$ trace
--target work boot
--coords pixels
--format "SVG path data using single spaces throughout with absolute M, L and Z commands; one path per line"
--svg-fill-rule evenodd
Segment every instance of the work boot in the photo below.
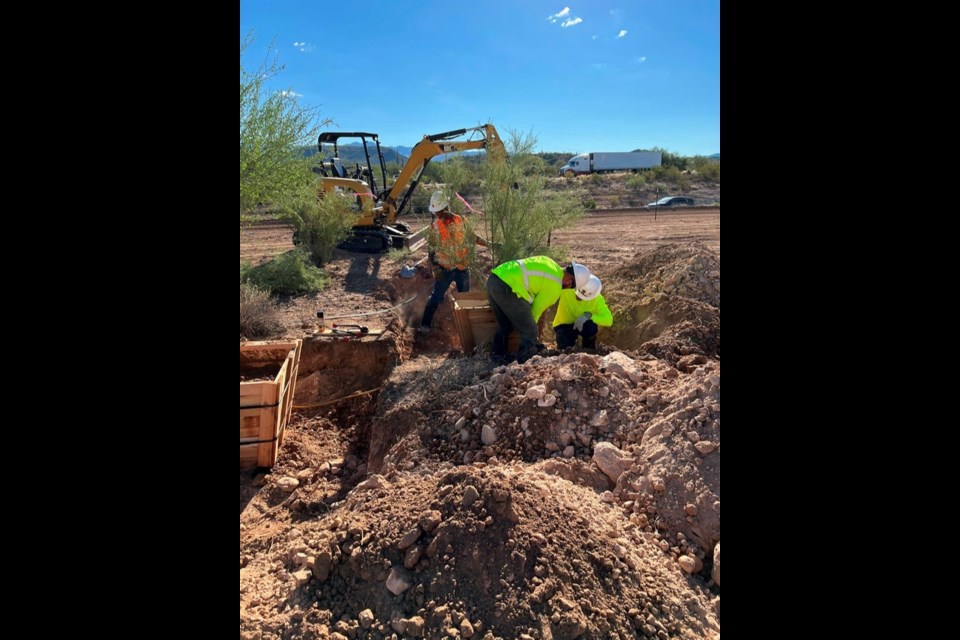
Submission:
M 526 346 L 521 348 L 516 355 L 517 362 L 521 364 L 525 362 L 535 355 L 537 355 L 537 351 L 535 346 Z

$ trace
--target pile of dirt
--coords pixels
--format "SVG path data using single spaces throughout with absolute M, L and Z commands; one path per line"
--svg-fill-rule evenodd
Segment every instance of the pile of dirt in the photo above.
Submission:
M 720 258 L 699 242 L 668 245 L 640 254 L 605 279 L 604 296 L 615 315 L 613 327 L 603 329 L 602 341 L 626 350 L 636 350 L 677 363 L 682 356 L 697 354 L 719 359 L 720 349 Z
M 719 635 L 716 601 L 702 583 L 685 577 L 654 534 L 642 531 L 619 507 L 603 501 L 596 492 L 523 465 L 500 465 L 374 475 L 356 487 L 324 517 L 306 520 L 257 541 L 260 552 L 241 563 L 241 631 L 250 636 L 358 638 L 416 637 L 549 638 L 602 637 L 606 638 L 669 637 L 701 638 Z
M 423 358 L 397 367 L 381 394 L 371 433 L 369 468 L 371 472 L 412 469 L 435 462 L 459 464 L 551 461 L 553 471 L 596 490 L 616 489 L 615 496 L 639 514 L 654 506 L 661 526 L 674 537 L 679 533 L 708 553 L 720 538 L 720 468 L 719 464 L 720 364 L 697 354 L 680 358 L 681 371 L 664 361 L 635 361 L 619 351 L 603 356 L 574 353 L 545 358 L 537 356 L 522 365 L 513 364 L 485 371 L 482 358 L 464 359 L 435 363 Z M 615 469 L 595 465 L 597 446 L 606 442 L 618 460 Z
M 680 296 L 720 308 L 720 260 L 718 255 L 698 242 L 665 245 L 654 250 L 636 254 L 633 259 L 615 271 L 609 281 L 605 280 L 603 293 L 606 299 L 652 298 L 660 294 Z

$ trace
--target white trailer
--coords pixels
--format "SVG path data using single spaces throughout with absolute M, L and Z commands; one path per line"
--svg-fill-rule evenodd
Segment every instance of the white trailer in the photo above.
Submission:
M 636 170 L 650 168 L 662 165 L 662 152 L 643 152 L 595 152 L 577 155 L 571 158 L 564 166 L 559 169 L 558 174 L 564 176 L 584 175 L 589 173 Z

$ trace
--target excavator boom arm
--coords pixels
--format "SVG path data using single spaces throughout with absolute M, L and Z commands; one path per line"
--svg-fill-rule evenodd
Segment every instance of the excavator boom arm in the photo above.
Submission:
M 409 201 L 419 182 L 419 177 L 432 158 L 449 153 L 471 150 L 486 149 L 489 159 L 505 159 L 506 152 L 499 134 L 491 123 L 482 126 L 425 136 L 413 149 L 410 157 L 405 164 L 392 188 L 387 195 L 384 207 L 387 221 L 392 224 Z M 481 133 L 481 138 L 473 140 L 451 141 L 469 133 Z

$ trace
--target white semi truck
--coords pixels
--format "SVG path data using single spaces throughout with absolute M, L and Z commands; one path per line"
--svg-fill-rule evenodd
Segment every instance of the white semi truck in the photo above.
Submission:
M 577 155 L 570 158 L 566 164 L 558 170 L 558 175 L 569 177 L 593 173 L 646 169 L 662 165 L 662 152 L 636 151 L 634 152 L 597 152 Z

